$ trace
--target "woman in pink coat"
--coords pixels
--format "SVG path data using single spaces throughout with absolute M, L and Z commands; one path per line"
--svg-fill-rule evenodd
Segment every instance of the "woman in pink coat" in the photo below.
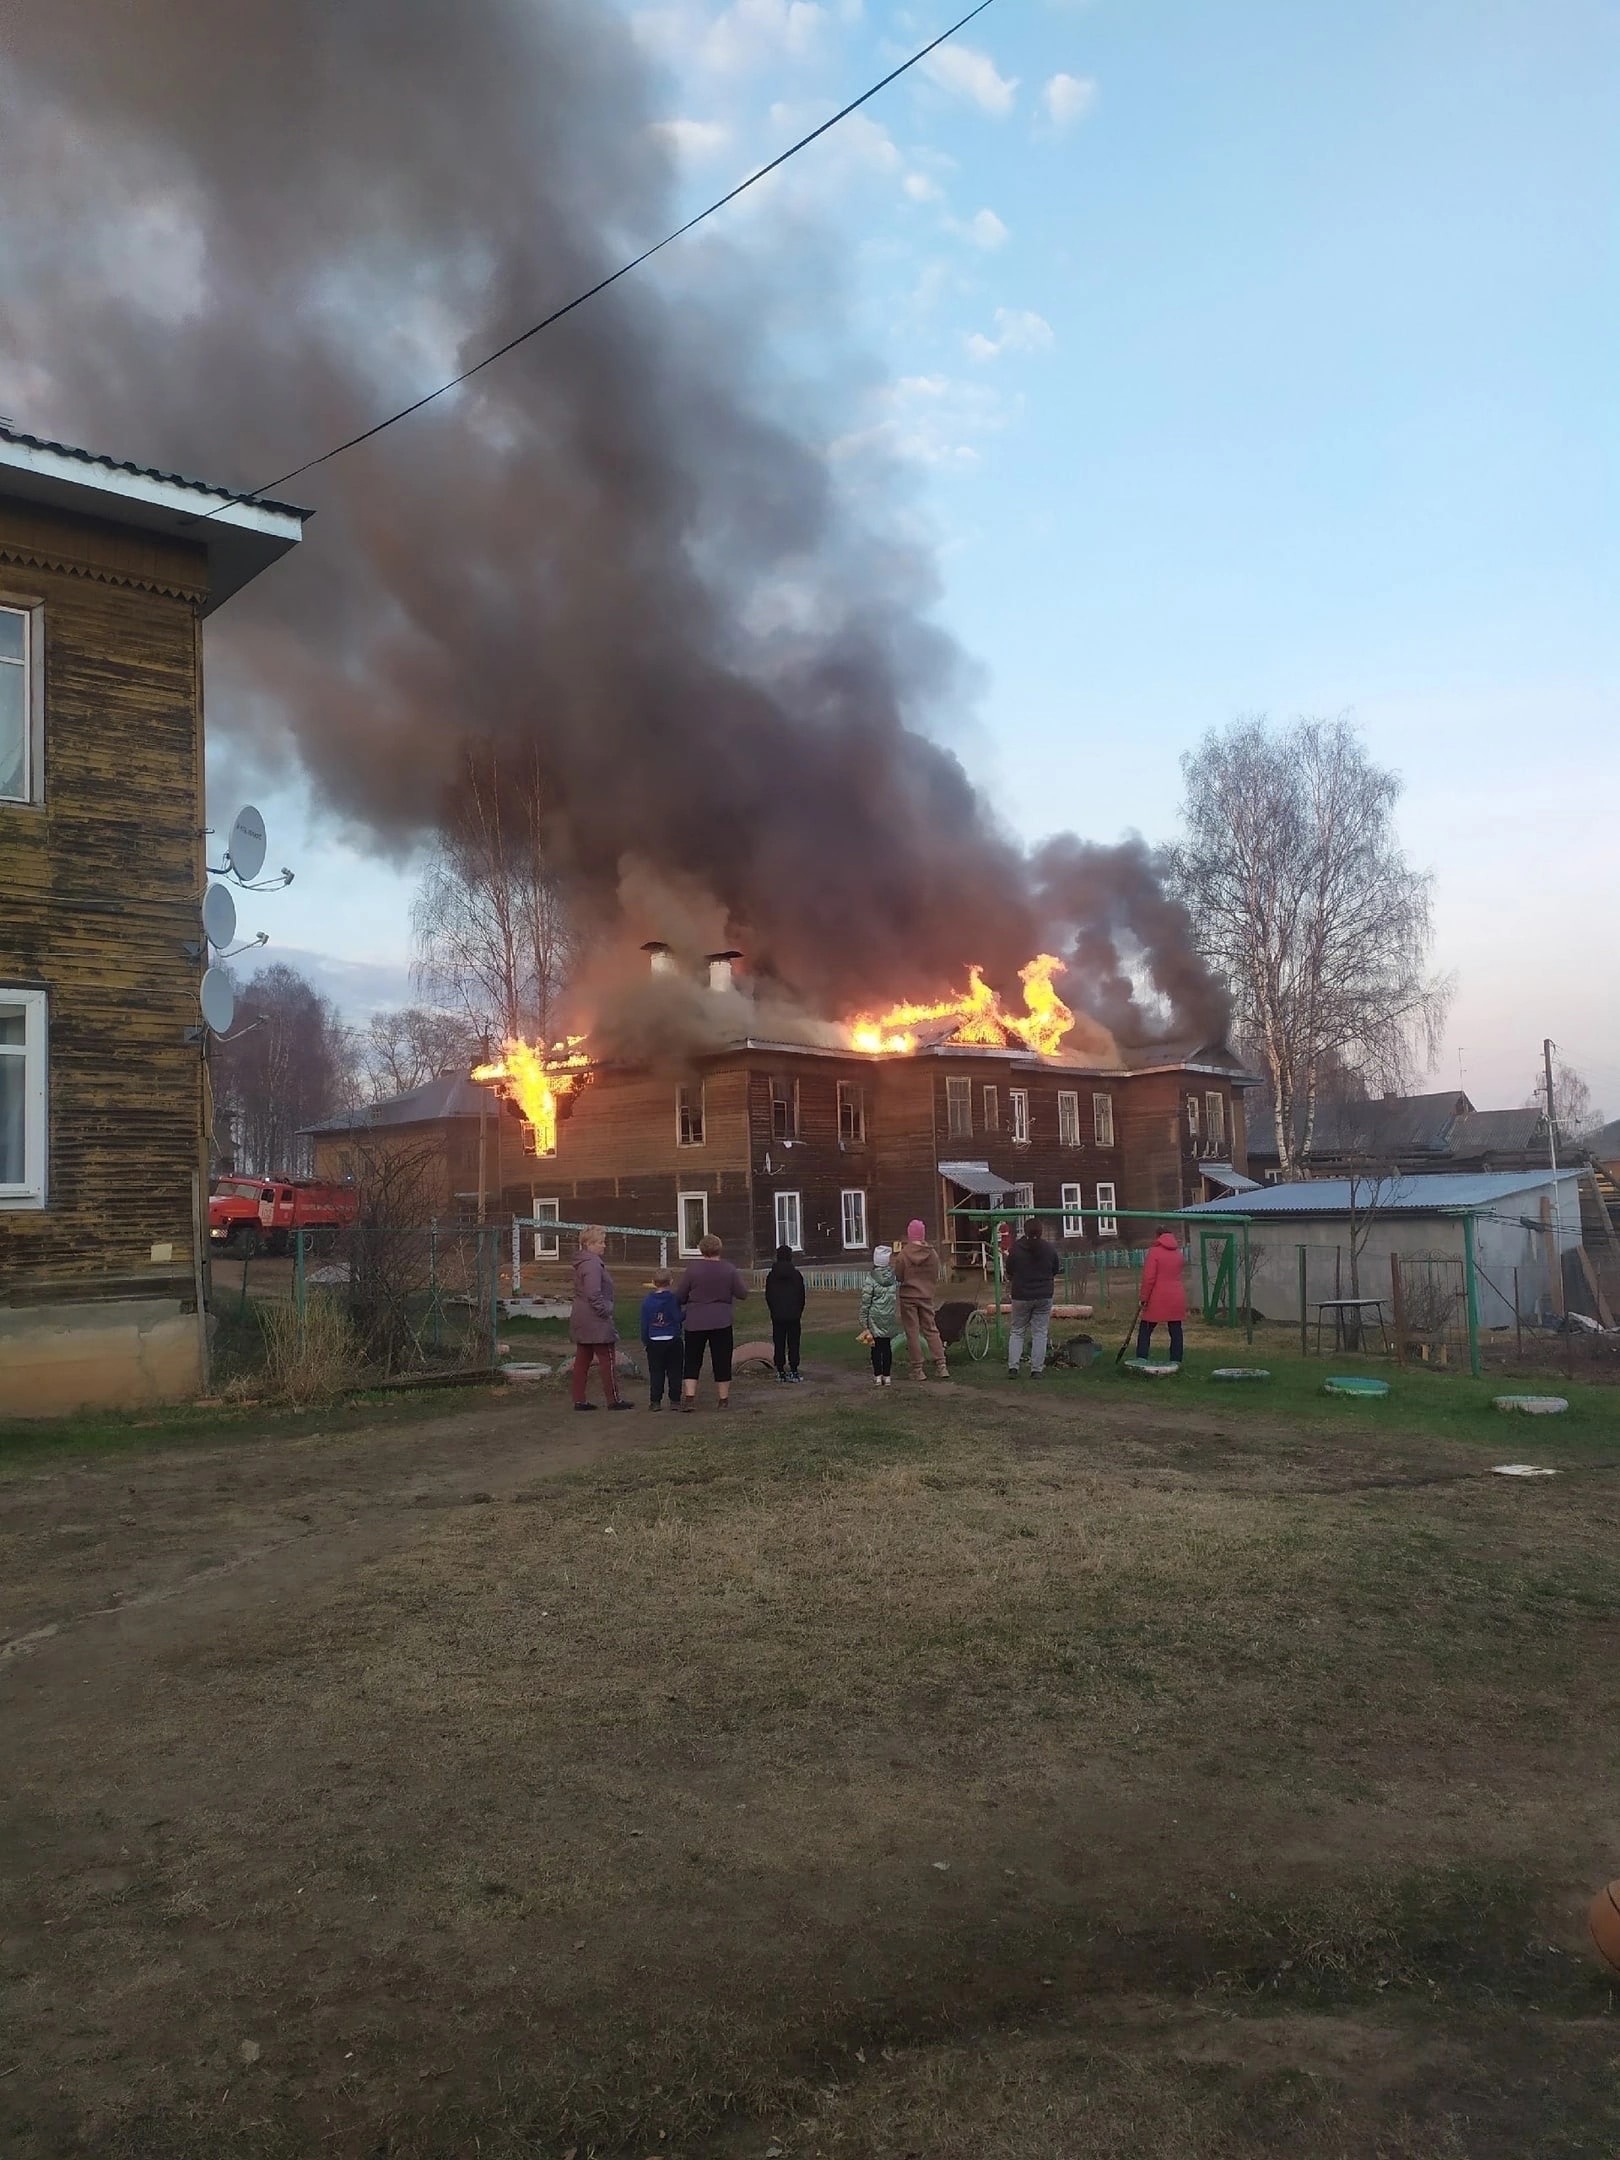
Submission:
M 1180 1365 L 1184 1352 L 1183 1324 L 1187 1313 L 1183 1251 L 1175 1234 L 1167 1229 L 1158 1234 L 1148 1252 L 1143 1268 L 1136 1353 L 1139 1362 L 1149 1360 L 1154 1327 L 1161 1322 L 1168 1325 L 1171 1364 Z

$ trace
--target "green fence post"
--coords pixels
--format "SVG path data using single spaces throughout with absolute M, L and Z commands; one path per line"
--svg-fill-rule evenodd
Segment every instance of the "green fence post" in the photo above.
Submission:
M 241 1291 L 239 1306 L 239 1319 L 245 1319 L 248 1303 L 248 1287 L 251 1255 L 244 1250 Z
M 489 1312 L 490 1371 L 494 1372 L 499 1368 L 500 1244 L 499 1229 L 492 1227 L 489 1234 L 490 1245 L 489 1250 L 490 1277 Z
M 1299 1319 L 1300 1331 L 1300 1353 L 1303 1358 L 1309 1354 L 1308 1337 L 1307 1252 L 1307 1245 L 1301 1244 L 1297 1247 L 1298 1264 Z
M 1244 1306 L 1245 1342 L 1252 1345 L 1254 1338 L 1252 1292 L 1252 1268 L 1249 1225 L 1246 1220 L 1241 1226 L 1242 1258 L 1242 1293 Z
M 1470 1213 L 1463 1217 L 1466 1306 L 1468 1329 L 1469 1362 L 1471 1376 L 1478 1379 L 1482 1372 L 1480 1341 L 1478 1291 L 1475 1258 L 1475 1217 Z
M 307 1289 L 304 1229 L 294 1230 L 295 1274 L 295 1309 L 297 1340 L 300 1356 L 305 1348 L 307 1313 Z

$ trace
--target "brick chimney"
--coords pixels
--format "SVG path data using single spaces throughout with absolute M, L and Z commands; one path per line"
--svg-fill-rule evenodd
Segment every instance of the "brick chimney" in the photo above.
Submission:
M 655 976 L 674 973 L 675 961 L 669 945 L 662 941 L 654 940 L 644 944 L 641 948 L 649 957 L 651 973 Z
M 712 993 L 725 993 L 733 988 L 733 963 L 742 956 L 740 951 L 729 950 L 705 956 L 709 972 L 709 988 Z

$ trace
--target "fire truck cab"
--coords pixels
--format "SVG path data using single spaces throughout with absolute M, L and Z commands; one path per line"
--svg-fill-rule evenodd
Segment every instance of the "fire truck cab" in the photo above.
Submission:
M 358 1195 L 354 1187 L 312 1180 L 228 1177 L 216 1181 L 209 1199 L 210 1247 L 245 1257 L 288 1252 L 296 1230 L 310 1232 L 306 1249 L 322 1251 L 334 1245 L 340 1231 L 357 1218 Z

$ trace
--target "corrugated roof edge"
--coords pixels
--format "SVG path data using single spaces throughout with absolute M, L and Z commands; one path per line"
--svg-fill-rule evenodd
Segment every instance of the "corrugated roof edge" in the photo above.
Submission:
M 305 519 L 314 514 L 309 509 L 273 498 L 225 488 L 193 478 L 115 458 L 52 439 L 42 438 L 0 423 L 0 439 L 20 446 L 67 457 L 82 463 L 186 489 L 222 499 Z

